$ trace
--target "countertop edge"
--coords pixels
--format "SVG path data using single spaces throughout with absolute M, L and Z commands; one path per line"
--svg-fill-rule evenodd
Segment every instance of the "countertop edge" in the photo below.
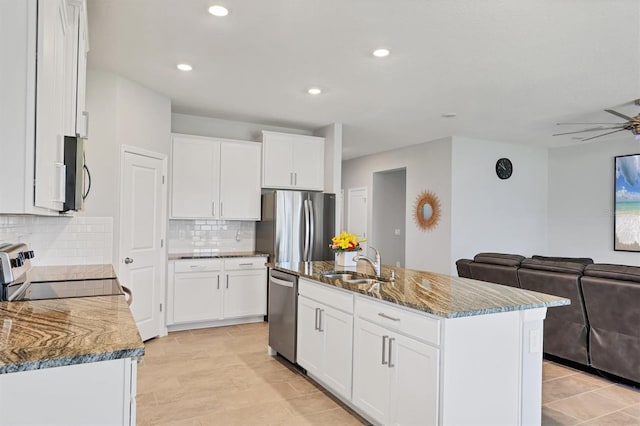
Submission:
M 142 348 L 124 349 L 111 352 L 88 354 L 62 358 L 52 359 L 46 359 L 21 363 L 7 364 L 0 366 L 0 374 L 4 374 L 28 371 L 67 366 L 126 358 L 141 357 L 146 353 L 144 347 Z

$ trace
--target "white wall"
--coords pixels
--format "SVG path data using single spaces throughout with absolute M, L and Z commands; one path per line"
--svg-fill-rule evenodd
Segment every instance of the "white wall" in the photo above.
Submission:
M 549 255 L 570 256 L 591 256 L 595 262 L 640 265 L 639 253 L 613 251 L 614 169 L 614 156 L 640 153 L 640 143 L 627 134 L 617 138 L 598 140 L 588 143 L 578 143 L 574 146 L 550 149 L 549 154 L 549 238 L 548 251 Z
M 451 137 L 435 141 L 345 161 L 342 165 L 342 186 L 346 194 L 349 188 L 368 187 L 368 194 L 373 194 L 373 172 L 406 168 L 407 178 L 406 216 L 406 240 L 405 259 L 407 268 L 427 270 L 444 273 L 449 273 L 451 269 L 451 165 Z M 418 195 L 426 189 L 435 193 L 440 200 L 442 211 L 441 219 L 436 228 L 430 231 L 422 231 L 415 224 L 413 217 L 413 205 Z M 380 251 L 383 263 L 386 264 L 385 247 L 377 245 L 375 241 L 369 241 L 370 245 L 377 247 Z M 369 202 L 369 218 L 372 218 L 372 207 L 373 203 Z M 369 220 L 368 235 L 372 235 L 372 224 Z
M 541 148 L 458 137 L 454 137 L 452 153 L 452 197 L 451 212 L 452 216 L 451 253 L 452 258 L 451 273 L 457 275 L 454 262 L 461 258 L 472 258 L 476 253 L 490 251 L 528 255 L 548 253 L 546 244 L 547 226 L 547 183 L 548 169 L 546 148 Z M 503 157 L 511 159 L 513 166 L 513 175 L 508 180 L 501 180 L 496 176 L 495 165 L 497 160 Z

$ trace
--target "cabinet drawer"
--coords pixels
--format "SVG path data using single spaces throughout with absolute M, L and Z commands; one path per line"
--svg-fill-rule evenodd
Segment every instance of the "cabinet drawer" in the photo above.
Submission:
M 223 263 L 222 260 L 216 259 L 208 259 L 206 260 L 199 260 L 177 261 L 175 263 L 175 269 L 174 269 L 176 273 L 193 272 L 216 271 L 221 271 Z
M 326 285 L 303 279 L 299 279 L 298 292 L 301 295 L 350 314 L 353 314 L 353 295 L 345 291 L 336 288 L 332 288 Z
M 225 270 L 232 270 L 255 269 L 261 269 L 265 268 L 266 261 L 266 257 L 242 257 L 238 258 L 228 258 L 224 260 Z
M 360 296 L 356 296 L 355 305 L 355 312 L 358 317 L 380 325 L 391 330 L 397 331 L 411 337 L 427 342 L 438 345 L 440 344 L 440 320 L 415 313 L 388 305 L 388 304 L 375 301 Z

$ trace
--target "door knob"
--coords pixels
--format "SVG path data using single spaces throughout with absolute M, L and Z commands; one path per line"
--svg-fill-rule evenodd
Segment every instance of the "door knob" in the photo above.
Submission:
M 124 259 L 124 263 L 126 264 L 130 264 L 134 262 L 135 261 L 131 258 L 127 257 Z

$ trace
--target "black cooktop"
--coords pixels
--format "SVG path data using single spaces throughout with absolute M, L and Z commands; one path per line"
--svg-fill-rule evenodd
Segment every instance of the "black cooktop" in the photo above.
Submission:
M 112 295 L 121 295 L 123 292 L 116 278 L 108 278 L 106 279 L 97 279 L 75 280 L 59 281 L 37 282 L 24 283 L 18 288 L 13 289 L 17 294 L 14 296 L 8 295 L 13 301 L 16 301 L 85 297 Z

